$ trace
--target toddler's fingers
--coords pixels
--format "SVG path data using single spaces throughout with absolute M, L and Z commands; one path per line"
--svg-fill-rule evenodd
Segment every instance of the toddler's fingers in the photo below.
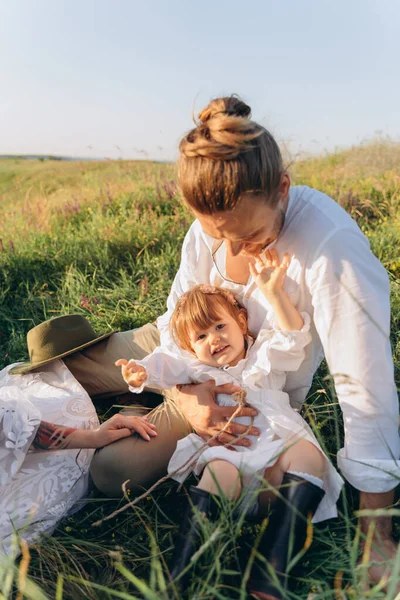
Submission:
M 267 265 L 265 260 L 265 262 L 258 258 L 256 260 L 255 266 L 256 272 L 259 274 Z
M 258 275 L 258 273 L 254 264 L 253 263 L 249 263 L 249 268 L 251 276 L 255 279 Z
M 135 363 L 128 363 L 127 368 L 128 372 L 132 374 L 137 374 L 137 376 L 141 375 L 144 371 L 143 372 L 143 367 L 140 366 Z
M 126 366 L 128 363 L 129 362 L 125 359 L 121 359 L 123 358 L 119 359 L 115 362 L 115 366 Z
M 267 253 L 268 251 L 266 250 L 260 254 L 256 259 L 257 263 L 257 265 L 263 267 L 267 265 L 268 261 Z
M 279 266 L 279 258 L 277 252 L 275 248 L 273 248 L 270 250 L 270 254 L 272 266 L 276 267 Z
M 282 260 L 281 267 L 285 269 L 287 269 L 291 261 L 291 256 L 287 253 L 286 252 Z
M 274 262 L 274 257 L 273 253 L 274 249 L 270 249 L 272 250 L 266 250 L 265 252 L 265 256 L 266 260 L 264 264 L 265 264 L 265 266 L 269 267 L 273 266 Z

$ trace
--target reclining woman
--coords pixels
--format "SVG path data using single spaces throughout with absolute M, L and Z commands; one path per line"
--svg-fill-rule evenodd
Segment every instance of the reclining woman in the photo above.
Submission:
M 0 371 L 0 562 L 4 554 L 14 556 L 19 553 L 19 537 L 32 544 L 43 533 L 51 534 L 60 519 L 78 509 L 89 490 L 89 467 L 95 449 L 136 433 L 148 442 L 156 437 L 155 426 L 140 416 L 115 415 L 100 425 L 95 408 L 88 394 L 70 372 L 62 361 L 73 352 L 90 348 L 110 337 L 112 332 L 98 337 L 83 315 L 65 315 L 42 323 L 30 330 L 27 337 L 30 362 L 11 365 Z

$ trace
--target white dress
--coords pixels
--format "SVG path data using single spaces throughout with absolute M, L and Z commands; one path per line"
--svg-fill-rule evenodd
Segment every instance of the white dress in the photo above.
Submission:
M 285 384 L 286 372 L 298 369 L 304 357 L 304 348 L 310 341 L 310 319 L 306 313 L 302 313 L 304 325 L 301 331 L 283 331 L 270 324 L 263 328 L 255 341 L 248 349 L 247 356 L 232 367 L 215 368 L 205 365 L 186 353 L 178 357 L 168 350 L 158 348 L 150 355 L 136 362 L 146 368 L 148 377 L 140 388 L 128 388 L 135 393 L 140 393 L 145 386 L 167 388 L 177 384 L 215 380 L 216 386 L 230 383 L 241 386 L 247 393 L 247 403 L 260 411 L 254 419 L 254 424 L 260 431 L 259 437 L 249 436 L 253 444 L 248 448 L 237 446 L 235 451 L 223 446 L 209 446 L 199 451 L 205 442 L 196 434 L 190 434 L 178 442 L 177 447 L 169 463 L 168 472 L 172 474 L 183 465 L 198 451 L 196 463 L 173 475 L 174 480 L 182 482 L 190 472 L 200 475 L 206 464 L 215 459 L 224 459 L 236 466 L 241 474 L 245 496 L 246 510 L 253 512 L 257 505 L 255 491 L 260 484 L 264 470 L 276 462 L 283 450 L 300 439 L 308 440 L 323 452 L 310 428 L 300 415 L 290 405 L 288 394 L 282 391 Z M 344 482 L 326 456 L 327 467 L 322 487 L 326 493 L 313 518 L 313 523 L 337 516 L 336 504 Z M 234 405 L 231 395 L 217 394 L 218 405 L 229 406 Z M 251 418 L 241 417 L 235 421 L 248 425 Z
M 98 427 L 98 420 L 94 406 L 88 394 L 72 375 L 62 361 L 58 360 L 45 367 L 42 372 L 11 376 L 8 371 L 14 364 L 0 371 L 0 554 L 17 555 L 19 550 L 13 531 L 17 531 L 22 538 L 29 542 L 34 542 L 41 533 L 51 534 L 60 519 L 70 513 L 73 507 L 88 492 L 89 468 L 94 449 L 33 452 L 30 447 L 41 421 L 77 428 L 90 429 Z

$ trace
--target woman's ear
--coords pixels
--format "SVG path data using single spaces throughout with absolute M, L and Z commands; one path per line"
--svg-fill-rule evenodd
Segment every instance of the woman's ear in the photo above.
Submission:
M 245 310 L 241 310 L 239 314 L 238 322 L 241 330 L 243 334 L 246 334 L 248 330 L 247 317 Z

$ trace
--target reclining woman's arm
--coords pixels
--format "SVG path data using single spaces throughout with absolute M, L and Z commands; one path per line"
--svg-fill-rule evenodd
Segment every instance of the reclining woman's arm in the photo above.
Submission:
M 127 437 L 136 432 L 144 439 L 149 442 L 152 437 L 157 435 L 155 426 L 147 421 L 147 417 L 131 416 L 125 416 L 120 414 L 116 414 L 101 425 L 96 429 L 78 429 L 42 421 L 39 426 L 31 446 L 34 451 L 42 451 L 68 449 L 99 448 L 107 445 L 122 438 Z

